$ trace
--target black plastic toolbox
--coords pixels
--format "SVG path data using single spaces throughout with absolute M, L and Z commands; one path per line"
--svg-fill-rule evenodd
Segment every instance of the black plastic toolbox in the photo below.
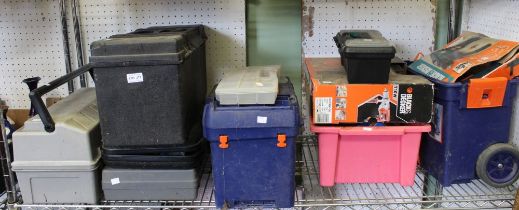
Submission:
M 118 148 L 103 147 L 103 153 L 102 158 L 105 165 L 114 168 L 153 169 L 190 169 L 199 167 L 202 161 L 203 157 L 207 155 L 208 149 L 208 145 L 202 136 L 202 132 L 201 123 L 196 123 L 190 131 L 188 140 L 186 140 L 185 144 L 178 144 L 173 147 L 168 147 L 164 148 L 155 146 L 151 147 L 140 147 Z
M 177 152 L 170 153 L 150 154 L 128 155 L 115 155 L 103 154 L 102 158 L 105 165 L 109 167 L 115 168 L 152 169 L 190 169 L 199 168 L 204 159 L 207 155 L 207 144 L 204 143 L 200 150 L 180 154 Z
M 90 61 L 94 67 L 94 77 L 96 84 L 97 96 L 103 142 L 103 147 L 107 149 L 128 148 L 133 149 L 145 147 L 150 148 L 161 148 L 165 150 L 174 148 L 180 144 L 185 144 L 188 139 L 189 132 L 195 123 L 201 119 L 206 92 L 206 73 L 205 44 L 206 36 L 202 25 L 174 26 L 153 27 L 137 30 L 127 34 L 115 35 L 107 39 L 91 43 L 91 54 Z
M 136 155 L 169 154 L 175 154 L 180 155 L 195 152 L 201 149 L 203 141 L 199 140 L 199 141 L 192 144 L 187 144 L 179 146 L 172 148 L 152 147 L 132 148 L 103 148 L 103 154 L 110 155 Z
M 202 150 L 204 143 L 202 135 L 202 126 L 200 122 L 199 122 L 194 125 L 189 133 L 187 140 L 184 141 L 184 144 L 177 144 L 173 147 L 163 147 L 154 145 L 150 146 L 143 146 L 119 147 L 102 147 L 103 155 L 181 155 L 188 154 Z
M 192 169 L 199 168 L 203 162 L 204 158 L 203 159 L 204 155 L 193 157 L 193 160 L 181 161 L 174 161 L 162 159 L 161 161 L 151 161 L 145 160 L 141 161 L 139 160 L 129 161 L 123 158 L 113 158 L 104 160 L 104 165 L 108 167 L 122 169 Z
M 333 38 L 339 50 L 341 57 L 341 62 L 347 72 L 348 82 L 352 84 L 384 84 L 388 82 L 391 59 L 394 58 L 396 50 L 392 43 L 385 39 L 380 32 L 373 30 L 342 30 Z

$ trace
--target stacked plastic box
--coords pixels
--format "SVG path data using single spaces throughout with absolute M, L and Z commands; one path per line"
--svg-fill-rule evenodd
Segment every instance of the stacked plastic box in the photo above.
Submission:
M 103 159 L 106 166 L 102 173 L 102 185 L 106 200 L 190 200 L 196 198 L 199 176 L 198 171 L 204 158 L 204 146 L 200 121 L 206 93 L 205 36 L 203 25 L 170 26 L 139 29 L 133 32 L 112 36 L 108 39 L 92 42 L 90 60 L 93 66 L 99 107 L 103 145 Z
M 422 133 L 430 131 L 429 123 L 431 119 L 433 87 L 431 83 L 421 76 L 411 76 L 398 74 L 391 66 L 391 60 L 395 54 L 395 49 L 391 43 L 384 39 L 380 32 L 371 30 L 346 30 L 338 33 L 335 39 L 341 58 L 307 58 L 305 62 L 307 69 L 306 78 L 311 88 L 313 107 L 313 116 L 311 130 L 318 135 L 320 183 L 323 186 L 332 186 L 338 183 L 398 183 L 404 186 L 413 185 L 415 176 Z M 340 123 L 350 123 L 347 125 L 340 125 Z
M 309 70 L 307 76 L 312 80 L 313 90 L 313 117 L 318 117 L 324 107 L 329 106 L 330 113 L 338 113 L 342 111 L 349 117 L 353 117 L 355 121 L 346 125 L 340 125 L 336 119 L 342 115 L 333 114 L 334 120 L 338 124 L 326 123 L 312 119 L 311 131 L 316 133 L 318 137 L 320 182 L 321 186 L 332 186 L 336 183 L 399 183 L 405 186 L 413 185 L 416 170 L 421 134 L 430 131 L 430 127 L 427 123 L 432 116 L 429 112 L 429 118 L 422 118 L 426 122 L 418 123 L 414 122 L 408 123 L 400 122 L 397 115 L 399 104 L 394 98 L 394 94 L 384 94 L 388 88 L 397 93 L 406 94 L 408 88 L 390 76 L 390 80 L 394 84 L 347 84 L 344 73 L 341 69 L 339 58 L 309 58 L 305 62 Z M 429 104 L 429 108 L 424 110 L 431 112 L 432 98 L 419 99 L 419 93 L 432 95 L 432 86 L 426 79 L 422 78 L 413 85 L 413 94 L 417 99 Z M 370 120 L 363 122 L 366 118 L 362 116 L 363 106 L 368 105 L 376 114 L 371 119 L 376 119 L 375 125 L 370 125 Z M 317 95 L 323 89 L 333 91 L 333 96 L 327 97 L 332 104 L 326 105 L 321 102 L 322 98 Z M 337 81 L 322 84 L 328 77 L 324 74 L 318 74 L 322 72 L 331 73 Z M 331 106 L 341 106 L 340 100 L 344 99 L 346 106 L 332 111 Z M 336 97 L 336 91 L 343 91 L 347 94 L 340 94 Z M 342 72 L 339 77 L 335 72 Z M 359 114 L 351 110 L 358 110 Z M 418 87 L 423 87 L 420 92 Z M 383 107 L 384 112 L 380 111 Z M 381 115 L 385 117 L 376 117 Z
M 100 199 L 101 191 L 99 185 L 100 179 L 101 153 L 100 148 L 101 140 L 95 90 L 90 88 L 78 90 L 69 96 L 50 107 L 49 112 L 54 119 L 55 125 L 55 130 L 49 133 L 45 130 L 39 117 L 34 117 L 28 120 L 23 127 L 15 132 L 13 138 L 14 160 L 12 164 L 13 169 L 16 173 L 24 204 L 65 203 L 81 203 L 94 204 Z
M 294 206 L 295 180 L 295 139 L 299 132 L 300 122 L 298 104 L 292 84 L 288 81 L 281 81 L 278 88 L 278 82 L 274 83 L 264 82 L 269 76 L 255 74 L 253 78 L 247 77 L 242 79 L 251 81 L 253 86 L 258 86 L 258 90 L 273 90 L 272 84 L 277 91 L 273 94 L 277 97 L 272 105 L 267 101 L 258 101 L 254 104 L 244 105 L 237 104 L 231 105 L 224 105 L 216 98 L 222 98 L 221 91 L 218 97 L 212 94 L 208 99 L 204 111 L 204 135 L 211 145 L 212 167 L 212 172 L 215 184 L 215 192 L 216 204 L 218 208 L 227 207 L 231 208 L 262 207 L 288 208 Z M 223 91 L 225 96 L 233 95 L 245 98 L 256 95 L 268 95 L 274 92 L 269 91 L 263 92 L 255 90 L 234 94 Z M 231 83 L 236 84 L 235 81 L 224 78 L 218 86 L 227 87 Z M 240 92 L 240 87 L 235 90 Z

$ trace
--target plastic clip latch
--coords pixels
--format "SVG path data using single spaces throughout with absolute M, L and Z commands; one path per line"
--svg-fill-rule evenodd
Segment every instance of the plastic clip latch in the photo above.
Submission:
M 219 148 L 223 149 L 227 149 L 229 147 L 228 140 L 228 136 L 226 135 L 222 135 L 218 137 L 220 138 L 219 139 L 220 145 L 219 143 Z
M 278 144 L 277 142 L 277 147 L 281 148 L 285 148 L 287 146 L 286 141 L 286 135 L 284 134 L 278 134 L 277 136 Z
M 494 77 L 496 78 L 471 79 L 468 86 L 466 108 L 482 108 L 499 107 L 503 105 L 504 98 L 507 85 L 507 78 L 501 77 Z

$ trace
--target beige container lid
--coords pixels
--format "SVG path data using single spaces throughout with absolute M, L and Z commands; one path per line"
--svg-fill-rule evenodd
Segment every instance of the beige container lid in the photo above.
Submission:
M 216 99 L 223 105 L 264 104 L 274 104 L 278 91 L 278 83 L 281 66 L 277 65 L 272 66 L 254 66 L 246 67 L 245 69 L 237 71 L 227 72 L 219 83 L 215 91 Z
M 95 89 L 93 88 L 83 88 L 66 97 L 49 108 L 49 113 L 53 118 L 56 127 L 55 131 L 49 133 L 45 130 L 40 118 L 36 116 L 28 120 L 23 127 L 16 131 L 13 135 L 13 150 L 14 158 L 13 167 L 26 168 L 44 168 L 75 167 L 77 166 L 85 168 L 94 167 L 100 156 L 101 137 L 99 123 L 99 115 L 97 107 Z

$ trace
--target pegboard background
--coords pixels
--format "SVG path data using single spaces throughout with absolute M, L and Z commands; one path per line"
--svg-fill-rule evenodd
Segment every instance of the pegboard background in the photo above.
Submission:
M 245 0 L 177 0 L 173 1 L 165 0 L 146 1 L 130 0 L 114 0 L 110 1 L 96 0 L 79 0 L 84 57 L 88 59 L 89 51 L 89 44 L 93 41 L 109 37 L 114 34 L 130 32 L 138 28 L 160 25 L 176 25 L 205 24 L 208 37 L 206 45 L 207 66 L 208 80 L 209 85 L 217 81 L 226 70 L 242 67 L 246 65 L 245 18 Z M 4 54 L 0 56 L 0 72 L 8 75 L 0 77 L 1 90 L 0 97 L 5 100 L 11 108 L 28 108 L 29 104 L 26 87 L 20 83 L 22 79 L 32 75 L 42 77 L 42 83 L 47 82 L 65 73 L 59 6 L 59 0 L 14 0 L 4 1 L 0 13 L 0 32 L 2 36 L 0 45 Z M 69 14 L 68 26 L 71 55 L 76 55 L 72 21 Z M 53 94 L 67 96 L 66 84 Z M 77 66 L 77 58 L 71 57 L 73 67 Z
M 482 33 L 494 38 L 513 40 L 519 41 L 519 1 L 515 0 L 501 0 L 497 1 L 487 0 L 473 0 L 468 3 L 465 14 L 466 22 L 463 26 L 464 31 L 465 30 Z
M 221 0 L 177 0 L 173 1 L 167 0 L 146 1 L 132 0 L 114 0 L 110 1 L 98 0 L 80 0 L 81 23 L 84 51 L 84 55 L 88 55 L 89 44 L 94 41 L 105 38 L 114 34 L 129 32 L 138 28 L 160 25 L 179 25 L 202 24 L 207 26 L 206 31 L 208 38 L 206 45 L 207 67 L 208 78 L 210 85 L 219 79 L 225 70 L 245 66 L 246 62 L 245 11 L 245 0 L 235 0 L 231 1 Z
M 303 13 L 303 24 L 304 35 L 303 48 L 305 56 L 320 57 L 339 56 L 336 46 L 332 38 L 338 32 L 342 29 L 375 29 L 381 31 L 382 34 L 396 45 L 398 57 L 407 60 L 413 59 L 418 52 L 427 53 L 431 51 L 434 45 L 434 28 L 435 7 L 430 0 L 372 0 L 368 1 L 364 0 L 304 0 Z
M 515 0 L 502 0 L 498 1 L 486 0 L 473 0 L 468 2 L 468 7 L 465 7 L 465 24 L 461 27 L 465 30 L 482 33 L 494 38 L 519 41 L 519 1 Z M 510 137 L 513 143 L 517 146 L 519 146 L 519 97 L 515 97 L 514 110 L 512 116 L 512 123 L 510 131 Z
M 28 87 L 22 83 L 22 80 L 29 77 L 39 76 L 43 79 L 39 82 L 43 85 L 65 73 L 65 69 L 59 7 L 58 1 L 55 2 L 42 0 L 34 1 L 27 0 L 11 1 L 3 0 L 0 6 L 0 98 L 6 101 L 10 108 L 28 108 L 30 104 L 28 97 Z M 66 85 L 48 94 L 48 96 L 63 96 L 68 94 Z

